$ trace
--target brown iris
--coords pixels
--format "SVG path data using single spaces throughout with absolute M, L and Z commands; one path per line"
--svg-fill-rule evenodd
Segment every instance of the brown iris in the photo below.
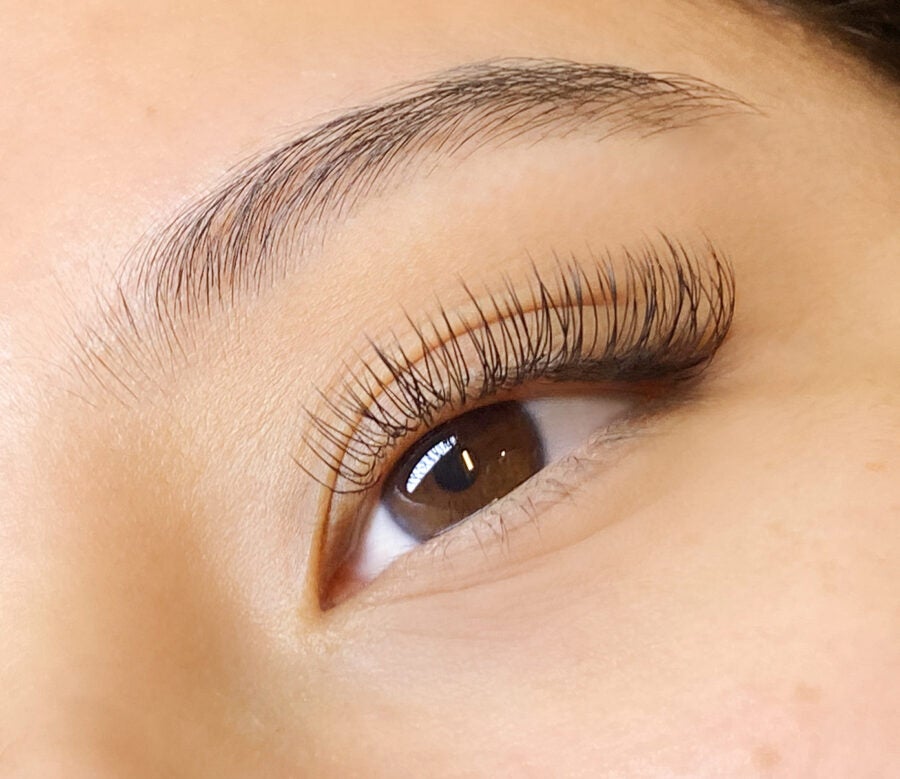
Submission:
M 408 451 L 386 481 L 381 499 L 399 527 L 419 541 L 425 541 L 459 522 L 480 509 L 510 492 L 542 468 L 544 463 L 540 436 L 531 417 L 519 403 L 506 402 L 479 409 L 460 416 L 437 428 Z

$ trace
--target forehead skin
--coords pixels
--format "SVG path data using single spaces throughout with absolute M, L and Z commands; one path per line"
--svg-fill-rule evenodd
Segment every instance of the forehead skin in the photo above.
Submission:
M 713 3 L 666 2 L 369 2 L 128 3 L 6 4 L 0 34 L 0 565 L 0 769 L 4 776 L 886 776 L 898 771 L 900 554 L 900 321 L 894 291 L 899 288 L 900 116 L 896 90 L 802 32 Z M 702 409 L 687 409 L 607 483 L 601 479 L 553 516 L 574 529 L 601 504 L 628 516 L 608 533 L 587 534 L 479 587 L 432 586 L 433 591 L 320 619 L 305 585 L 317 524 L 294 519 L 317 514 L 317 492 L 284 466 L 299 415 L 298 388 L 329 381 L 335 331 L 396 316 L 392 296 L 406 305 L 440 283 L 441 246 L 504 253 L 510 240 L 623 240 L 669 223 L 714 234 L 733 256 L 740 307 L 723 374 Z M 499 57 L 549 57 L 689 74 L 737 92 L 760 110 L 677 146 L 618 142 L 599 154 L 605 186 L 582 176 L 585 145 L 558 146 L 552 152 L 503 150 L 515 188 L 481 157 L 364 210 L 314 259 L 306 276 L 248 309 L 241 338 L 209 328 L 202 353 L 178 371 L 152 373 L 125 408 L 72 375 L 71 333 L 104 328 L 95 300 L 136 244 L 236 165 L 334 113 L 440 70 Z M 631 500 L 621 485 L 651 475 L 657 489 L 645 502 Z M 424 258 L 415 268 L 392 266 L 400 250 Z M 503 228 L 492 220 L 493 203 L 509 201 Z

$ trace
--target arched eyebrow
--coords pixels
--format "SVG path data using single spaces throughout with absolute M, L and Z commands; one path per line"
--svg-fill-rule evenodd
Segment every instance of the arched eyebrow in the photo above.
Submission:
M 188 207 L 157 235 L 124 259 L 110 295 L 98 290 L 99 310 L 90 321 L 71 322 L 75 373 L 126 404 L 137 398 L 137 388 L 161 369 L 167 373 L 189 356 L 196 329 L 209 312 L 228 310 L 298 267 L 309 250 L 326 239 L 328 229 L 368 197 L 385 193 L 416 175 L 425 175 L 439 159 L 459 159 L 474 151 L 524 140 L 529 143 L 575 135 L 601 140 L 625 132 L 644 137 L 696 124 L 721 115 L 759 111 L 729 90 L 687 75 L 644 72 L 620 66 L 541 59 L 506 59 L 466 65 L 406 86 L 380 102 L 350 110 L 314 128 L 237 171 L 212 192 Z
M 328 226 L 349 213 L 364 198 L 383 192 L 423 169 L 421 163 L 440 157 L 464 155 L 480 147 L 510 143 L 522 137 L 532 140 L 585 133 L 599 140 L 626 131 L 645 136 L 694 124 L 718 115 L 752 109 L 746 101 L 718 86 L 685 75 L 643 72 L 619 66 L 586 64 L 556 60 L 517 59 L 492 61 L 464 66 L 405 87 L 384 101 L 350 111 L 318 126 L 239 171 L 216 190 L 193 205 L 126 264 L 119 288 L 133 294 L 168 331 L 183 319 L 217 306 L 234 304 L 245 293 L 256 291 L 288 272 L 314 243 L 324 240 Z

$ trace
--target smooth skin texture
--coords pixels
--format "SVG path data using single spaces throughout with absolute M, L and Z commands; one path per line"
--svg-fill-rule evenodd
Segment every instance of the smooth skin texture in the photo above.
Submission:
M 895 88 L 799 31 L 713 2 L 588 2 L 178 3 L 6 4 L 1 18 L 0 232 L 0 774 L 18 777 L 888 776 L 900 772 L 900 311 L 895 302 L 900 279 L 900 111 Z M 631 242 L 658 229 L 686 237 L 707 234 L 731 256 L 738 286 L 736 322 L 695 399 L 660 417 L 648 432 L 611 448 L 589 447 L 566 475 L 570 496 L 541 506 L 538 534 L 525 523 L 502 544 L 419 549 L 337 610 L 319 611 L 315 568 L 325 495 L 294 463 L 314 387 L 337 382 L 335 354 L 348 357 L 366 334 L 387 332 L 437 291 L 454 298 L 453 273 L 474 284 L 525 271 L 525 251 L 546 265 L 552 251 Z M 445 164 L 364 205 L 282 281 L 232 315 L 198 326 L 187 358 L 129 380 L 125 403 L 74 373 L 73 334 L 104 326 L 95 301 L 134 246 L 238 163 L 330 115 L 435 71 L 502 56 L 552 57 L 690 74 L 734 90 L 760 110 L 646 140 L 569 138 L 490 149 Z

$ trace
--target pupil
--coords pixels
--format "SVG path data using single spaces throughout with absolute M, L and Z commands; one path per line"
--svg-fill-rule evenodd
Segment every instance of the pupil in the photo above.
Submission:
M 382 503 L 398 527 L 412 538 L 424 542 L 506 495 L 543 467 L 544 455 L 539 431 L 528 413 L 518 402 L 505 402 L 483 407 L 461 415 L 436 429 L 408 452 L 401 463 L 388 477 L 382 489 Z
M 477 479 L 477 464 L 471 451 L 463 447 L 456 445 L 439 460 L 432 470 L 432 474 L 438 486 L 443 489 L 450 492 L 462 492 L 470 488 Z

